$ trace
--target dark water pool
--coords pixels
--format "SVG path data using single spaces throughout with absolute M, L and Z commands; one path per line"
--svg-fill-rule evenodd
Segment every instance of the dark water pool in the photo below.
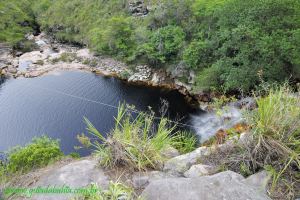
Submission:
M 35 136 L 46 134 L 53 138 L 60 139 L 62 150 L 66 153 L 74 152 L 74 146 L 80 145 L 75 137 L 79 133 L 85 132 L 85 125 L 83 122 L 83 116 L 85 116 L 97 127 L 100 132 L 105 133 L 109 132 L 114 124 L 114 119 L 117 109 L 97 103 L 98 102 L 118 106 L 119 102 L 125 102 L 135 105 L 136 109 L 143 111 L 147 110 L 150 105 L 154 111 L 158 112 L 161 104 L 161 99 L 166 99 L 169 103 L 169 108 L 168 113 L 171 119 L 182 119 L 182 122 L 189 123 L 191 114 L 198 112 L 188 105 L 183 96 L 177 92 L 141 86 L 135 86 L 127 84 L 117 79 L 98 76 L 91 73 L 69 71 L 67 72 L 59 72 L 36 78 L 28 79 L 23 78 L 17 79 L 10 79 L 0 83 L 0 151 L 6 151 L 11 147 L 17 145 L 23 145 L 27 143 Z M 78 151 L 82 155 L 86 155 L 88 151 L 82 149 Z

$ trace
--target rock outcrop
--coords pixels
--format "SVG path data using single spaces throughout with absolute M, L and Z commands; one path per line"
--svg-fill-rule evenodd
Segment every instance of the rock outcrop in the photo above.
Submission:
M 139 0 L 134 0 L 136 1 L 131 1 L 129 4 L 129 9 L 130 13 L 134 16 L 146 16 L 149 12 L 148 8 L 147 7 L 144 2 L 145 1 Z
M 271 200 L 267 195 L 251 185 L 245 183 L 244 178 L 240 175 L 231 171 L 227 171 L 225 172 L 219 173 L 212 176 L 204 176 L 196 178 L 169 178 L 161 180 L 157 180 L 150 183 L 145 189 L 141 196 L 148 200 L 156 200 L 160 199 L 165 200 L 246 200 L 244 199 L 253 200 Z

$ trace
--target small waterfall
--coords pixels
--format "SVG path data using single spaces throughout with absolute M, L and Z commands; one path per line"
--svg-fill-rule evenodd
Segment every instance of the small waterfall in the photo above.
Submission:
M 236 124 L 242 121 L 242 114 L 240 109 L 232 105 L 228 105 L 222 109 L 218 113 L 214 112 L 207 112 L 196 115 L 192 115 L 191 118 L 191 123 L 194 127 L 196 133 L 199 137 L 201 143 L 204 142 L 209 139 L 216 134 L 218 130 L 223 129 L 228 129 L 232 127 Z

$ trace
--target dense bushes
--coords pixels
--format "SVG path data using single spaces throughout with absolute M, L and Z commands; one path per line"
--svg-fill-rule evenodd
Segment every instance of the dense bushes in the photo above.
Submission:
M 13 45 L 17 44 L 20 40 L 24 39 L 24 35 L 29 32 L 33 31 L 32 27 L 34 24 L 34 20 L 30 7 L 30 1 L 26 0 L 19 1 L 17 0 L 13 0 L 11 1 L 1 1 L 0 4 L 0 42 L 5 42 L 9 43 Z
M 45 136 L 38 138 L 34 138 L 31 143 L 23 147 L 16 147 L 8 153 L 8 161 L 5 165 L 5 168 L 8 173 L 23 173 L 28 171 L 34 169 L 48 165 L 49 163 L 57 160 L 63 156 L 63 154 L 60 149 L 58 140 L 53 140 Z
M 213 89 L 230 91 L 240 89 L 248 91 L 256 86 L 261 78 L 266 82 L 281 82 L 289 78 L 292 82 L 300 80 L 300 50 L 299 46 L 300 40 L 300 2 L 296 0 L 251 0 L 247 1 L 241 0 L 189 0 L 185 1 L 175 0 L 165 0 L 161 1 L 149 0 L 144 2 L 152 9 L 146 17 L 135 17 L 130 14 L 128 1 L 114 0 L 110 1 L 100 0 L 75 1 L 61 0 L 47 0 L 39 1 L 31 0 L 31 10 L 28 6 L 29 0 L 23 0 L 19 2 L 9 2 L 1 3 L 1 21 L 11 21 L 0 26 L 0 40 L 14 42 L 31 28 L 23 26 L 25 21 L 32 25 L 33 14 L 43 30 L 52 34 L 60 41 L 85 44 L 99 53 L 115 56 L 129 62 L 146 62 L 153 66 L 174 68 L 179 63 L 189 69 L 193 69 L 197 74 L 197 80 L 193 90 Z
M 240 1 L 236 0 L 229 1 L 213 13 L 214 21 L 210 24 L 209 29 L 201 29 L 202 35 L 199 40 L 205 42 L 210 41 L 209 45 L 197 55 L 201 58 L 201 54 L 206 53 L 213 52 L 211 60 L 202 62 L 202 65 L 207 63 L 205 72 L 209 77 L 205 77 L 201 75 L 202 71 L 199 72 L 199 78 L 198 87 L 206 86 L 203 79 L 208 79 L 217 80 L 218 84 L 223 85 L 224 89 L 231 90 L 239 88 L 246 90 L 253 88 L 259 79 L 258 72 L 261 72 L 261 77 L 264 81 L 271 82 L 281 82 L 288 78 L 294 80 L 299 78 L 299 64 L 298 59 L 292 56 L 300 53 L 296 44 L 300 42 L 300 38 L 295 35 L 299 30 L 299 22 L 300 18 L 299 13 L 300 5 L 298 1 L 288 0 L 271 0 L 257 1 L 253 0 L 247 1 Z M 212 66 L 213 70 L 221 73 L 209 73 Z M 194 49 L 192 42 L 187 50 Z M 207 82 L 210 87 L 212 83 Z M 197 57 L 193 54 L 190 55 Z
M 149 41 L 144 44 L 141 49 L 140 52 L 147 57 L 150 62 L 154 64 L 160 63 L 164 63 L 170 61 L 171 61 L 172 58 L 176 57 L 178 53 L 183 46 L 184 39 L 185 35 L 183 31 L 180 27 L 176 26 L 165 26 L 167 27 L 160 28 L 151 34 Z

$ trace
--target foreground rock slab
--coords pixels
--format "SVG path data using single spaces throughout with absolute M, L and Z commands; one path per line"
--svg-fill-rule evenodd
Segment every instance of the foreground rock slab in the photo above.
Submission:
M 96 183 L 99 187 L 106 188 L 109 183 L 108 177 L 104 173 L 104 171 L 97 166 L 97 160 L 79 160 L 81 161 L 76 161 L 69 164 L 61 167 L 57 169 L 54 169 L 45 174 L 35 183 L 33 187 L 45 187 L 49 186 L 51 187 L 56 186 L 56 188 L 67 186 L 73 189 L 80 188 L 90 185 L 92 183 Z M 30 199 L 39 200 L 63 200 L 72 198 L 72 194 L 42 194 L 40 195 L 35 195 Z
M 240 175 L 231 171 L 227 171 L 225 172 L 219 173 L 212 176 L 204 176 L 196 178 L 172 178 L 154 181 L 149 184 L 145 189 L 142 194 L 143 197 L 148 200 L 270 200 L 270 198 L 265 194 L 257 189 L 257 188 L 247 184 L 243 181 L 246 180 Z

